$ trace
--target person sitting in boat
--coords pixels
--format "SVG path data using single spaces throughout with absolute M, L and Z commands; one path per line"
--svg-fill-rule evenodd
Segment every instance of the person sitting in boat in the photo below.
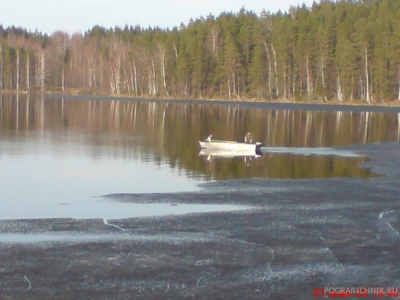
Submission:
M 252 143 L 253 141 L 253 137 L 252 133 L 248 132 L 245 136 L 244 141 L 246 143 Z
M 211 134 L 207 137 L 207 141 L 210 142 L 212 141 L 212 134 Z

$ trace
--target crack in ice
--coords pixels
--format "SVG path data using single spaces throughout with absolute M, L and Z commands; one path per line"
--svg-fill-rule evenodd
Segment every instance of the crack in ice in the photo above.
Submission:
M 111 224 L 107 222 L 109 221 L 105 218 L 103 218 L 103 223 L 108 226 L 114 227 L 125 232 L 126 231 L 125 229 L 114 224 Z
M 400 236 L 399 231 L 394 228 L 393 227 L 389 222 L 389 220 L 387 220 L 385 216 L 388 214 L 395 212 L 394 210 L 389 210 L 391 211 L 381 212 L 379 215 L 378 221 L 381 220 L 383 220 L 384 224 L 388 226 L 392 233 L 393 232 L 395 235 Z M 378 236 L 380 237 L 379 233 Z M 378 226 L 379 228 L 379 223 Z

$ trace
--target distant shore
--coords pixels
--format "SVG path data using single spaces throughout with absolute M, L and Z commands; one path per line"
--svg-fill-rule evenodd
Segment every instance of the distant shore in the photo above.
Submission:
M 366 106 L 400 106 L 400 99 L 390 100 L 383 103 L 372 103 L 368 105 L 363 100 L 359 100 L 348 102 L 340 102 L 333 100 L 322 101 L 320 100 L 308 100 L 278 99 L 270 100 L 266 99 L 258 100 L 260 99 L 242 98 L 233 98 L 229 99 L 221 98 L 181 98 L 167 97 L 151 96 L 147 95 L 137 96 L 126 94 L 113 95 L 104 93 L 73 90 L 64 92 L 56 91 L 47 91 L 43 92 L 37 91 L 25 91 L 5 90 L 1 90 L 0 94 L 41 94 L 45 95 L 66 96 L 96 97 L 103 97 L 127 99 L 140 99 L 163 100 L 165 101 L 170 100 L 193 101 L 220 101 L 238 103 L 238 102 L 255 103 L 286 103 L 299 104 L 344 105 L 359 106 L 357 105 Z
M 375 112 L 379 112 L 400 113 L 400 105 L 368 105 L 349 103 L 312 103 L 310 102 L 306 103 L 277 101 L 271 102 L 260 102 L 243 100 L 243 101 L 222 100 L 214 99 L 183 99 L 161 98 L 147 98 L 123 96 L 91 95 L 54 94 L 45 94 L 44 98 L 73 99 L 83 99 L 106 100 L 136 101 L 147 102 L 157 102 L 180 103 L 194 104 L 198 105 L 203 104 L 213 104 L 233 106 L 252 109 L 263 109 L 309 111 L 334 111 Z
M 78 98 L 85 99 L 108 100 L 134 101 L 151 102 L 187 103 L 196 104 L 216 104 L 233 106 L 233 105 L 245 108 L 251 108 L 255 109 L 260 108 L 282 110 L 280 109 L 314 111 L 352 111 L 359 112 L 363 111 L 370 112 L 387 112 L 400 113 L 400 100 L 394 100 L 386 103 L 372 104 L 368 105 L 360 101 L 356 102 L 344 102 L 342 103 L 330 101 L 325 102 L 319 101 L 309 101 L 271 100 L 257 101 L 253 99 L 201 99 L 181 98 L 141 97 L 137 97 L 130 95 L 111 95 L 96 93 L 91 94 L 75 92 L 66 93 L 48 92 L 41 93 L 39 92 L 30 92 L 29 94 L 39 95 L 42 94 L 46 98 Z M 2 91 L 0 94 L 28 94 L 28 92 L 24 91 L 19 92 L 13 91 Z

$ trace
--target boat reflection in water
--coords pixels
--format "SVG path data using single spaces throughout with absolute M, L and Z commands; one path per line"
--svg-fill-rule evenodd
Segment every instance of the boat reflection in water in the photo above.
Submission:
M 261 152 L 252 150 L 231 150 L 209 149 L 201 149 L 200 153 L 199 151 L 199 156 L 204 157 L 206 157 L 208 161 L 210 161 L 214 159 L 223 158 L 243 158 L 244 163 L 248 166 L 249 166 L 251 162 L 255 159 L 259 157 L 261 157 Z

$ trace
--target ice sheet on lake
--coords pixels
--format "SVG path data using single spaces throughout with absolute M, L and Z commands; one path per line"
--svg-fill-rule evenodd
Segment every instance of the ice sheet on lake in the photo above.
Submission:
M 9 207 L 0 212 L 0 220 L 21 219 L 34 219 L 57 218 L 92 219 L 100 218 L 107 219 L 119 219 L 139 217 L 151 217 L 171 215 L 191 214 L 198 213 L 205 213 L 237 211 L 249 209 L 250 207 L 242 205 L 216 204 L 182 204 L 154 203 L 148 204 L 126 203 L 110 202 L 103 200 L 94 200 L 87 202 L 82 200 L 81 202 L 69 203 L 63 203 L 51 205 L 51 207 L 43 205 L 31 205 L 26 209 L 18 207 Z

